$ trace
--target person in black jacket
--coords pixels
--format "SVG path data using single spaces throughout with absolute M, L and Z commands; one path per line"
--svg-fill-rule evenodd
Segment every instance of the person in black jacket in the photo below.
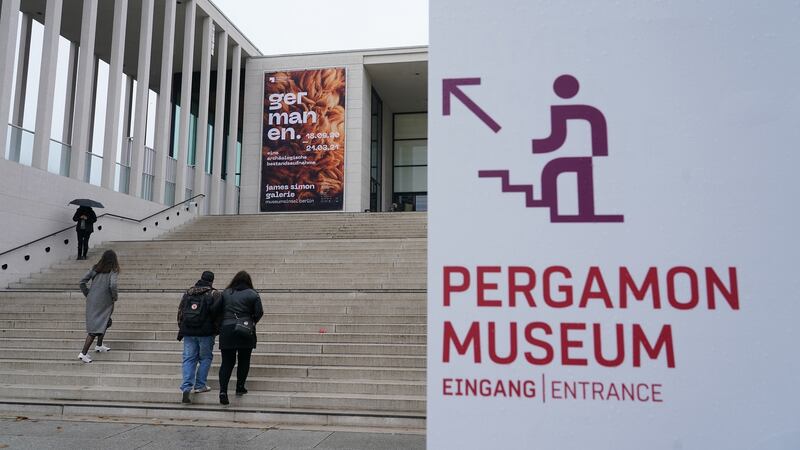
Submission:
M 183 340 L 184 345 L 182 365 L 183 382 L 180 387 L 182 394 L 182 403 L 191 403 L 190 392 L 201 393 L 212 390 L 207 384 L 208 373 L 213 359 L 213 349 L 215 337 L 218 333 L 218 320 L 222 305 L 222 297 L 219 291 L 213 289 L 214 272 L 205 271 L 195 285 L 187 290 L 182 299 L 178 311 L 177 319 L 179 327 L 178 341 Z
M 88 251 L 88 244 L 91 233 L 94 231 L 93 226 L 97 219 L 96 215 L 92 208 L 87 206 L 80 206 L 76 211 L 73 217 L 73 221 L 77 222 L 76 225 L 78 248 L 78 255 L 77 260 L 86 260 L 86 256 Z
M 263 308 L 259 295 L 254 289 L 250 275 L 245 271 L 241 271 L 236 274 L 222 294 L 223 300 L 223 312 L 220 333 L 220 348 L 222 356 L 222 361 L 219 371 L 220 392 L 219 396 L 221 404 L 225 405 L 229 404 L 227 389 L 232 372 L 238 356 L 236 395 L 243 395 L 248 392 L 244 385 L 249 371 L 251 354 L 257 343 L 255 325 L 263 315 Z

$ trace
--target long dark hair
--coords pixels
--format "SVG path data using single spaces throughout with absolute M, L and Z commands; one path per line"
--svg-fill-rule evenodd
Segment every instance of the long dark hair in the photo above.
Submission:
M 250 289 L 254 289 L 252 281 L 250 275 L 245 271 L 239 271 L 233 278 L 227 287 L 227 289 L 239 290 Z
M 98 273 L 102 273 L 115 272 L 119 273 L 120 269 L 116 253 L 112 250 L 106 250 L 101 257 L 97 264 L 94 265 L 93 270 Z

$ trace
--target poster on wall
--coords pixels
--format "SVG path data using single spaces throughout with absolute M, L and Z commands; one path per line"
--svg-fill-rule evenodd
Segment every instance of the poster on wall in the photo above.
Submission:
M 429 153 L 427 446 L 433 449 L 630 450 L 799 449 L 800 294 L 798 221 L 800 116 L 800 59 L 792 57 L 800 46 L 797 2 L 773 2 L 768 9 L 754 2 L 625 0 L 614 2 L 558 2 L 531 0 L 476 2 L 431 0 Z
M 327 211 L 343 209 L 344 189 L 345 121 L 345 87 L 346 73 L 344 68 L 326 68 L 320 69 L 271 72 L 264 74 L 264 97 L 261 160 L 260 212 L 293 211 Z

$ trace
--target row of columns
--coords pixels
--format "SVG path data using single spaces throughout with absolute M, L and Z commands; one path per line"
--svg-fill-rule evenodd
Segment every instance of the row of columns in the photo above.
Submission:
M 216 131 L 214 137 L 210 198 L 206 199 L 207 211 L 212 214 L 235 213 L 235 177 L 241 62 L 241 45 L 234 43 L 232 71 L 226 190 L 222 190 L 222 166 L 228 33 L 221 30 L 213 37 L 214 25 L 210 16 L 202 18 L 200 96 L 193 195 L 204 192 L 206 179 L 205 173 L 212 37 L 217 41 Z M 71 43 L 64 140 L 71 141 L 72 150 L 69 176 L 83 181 L 86 170 L 86 154 L 91 145 L 91 131 L 95 97 L 96 59 L 93 51 L 85 52 L 77 49 L 94 49 L 97 26 L 98 0 L 83 0 L 80 47 Z M 19 63 L 17 73 L 12 70 L 16 52 L 20 0 L 3 0 L 0 12 L 0 145 L 0 158 L 5 158 L 11 95 L 15 96 L 14 105 L 24 105 L 25 88 L 31 19 L 25 15 L 19 47 Z M 33 166 L 46 171 L 48 166 L 58 51 L 63 0 L 47 0 L 33 152 Z M 101 186 L 114 189 L 116 153 L 120 140 L 119 127 L 128 0 L 115 0 L 106 111 Z M 171 101 L 176 11 L 176 0 L 165 0 L 160 84 L 156 112 L 155 149 L 153 199 L 162 202 L 165 196 L 166 166 L 170 139 Z M 155 0 L 133 0 L 142 2 L 139 35 L 137 84 L 133 125 L 130 190 L 130 195 L 143 196 L 142 178 L 144 159 L 153 22 Z M 181 109 L 175 153 L 178 168 L 175 183 L 175 203 L 186 200 L 188 143 L 189 139 L 196 11 L 196 0 L 184 0 L 185 14 L 181 95 Z M 23 106 L 16 106 L 11 120 L 21 120 Z M 14 77 L 18 80 L 16 92 L 11 93 Z

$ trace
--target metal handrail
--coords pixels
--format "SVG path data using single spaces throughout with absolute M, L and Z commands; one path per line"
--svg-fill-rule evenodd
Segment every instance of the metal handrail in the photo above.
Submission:
M 31 134 L 35 134 L 35 132 L 31 130 L 26 129 L 20 126 L 10 123 L 8 123 L 8 126 L 24 131 L 25 131 Z
M 142 219 L 136 219 L 118 215 L 111 213 L 104 213 L 97 217 L 97 219 L 108 216 L 109 217 L 140 223 L 175 207 L 191 201 L 199 197 L 205 197 L 205 194 L 198 194 L 189 199 L 183 201 L 161 210 Z M 51 237 L 74 228 L 76 227 L 73 225 L 45 236 L 21 245 L 1 253 L 0 256 L 7 254 L 27 246 Z
M 29 130 L 20 126 L 10 123 L 8 123 L 8 127 L 9 126 L 28 133 L 32 135 L 36 135 L 35 131 Z M 71 148 L 71 144 L 68 144 L 53 138 L 49 138 L 48 137 L 49 141 L 54 142 L 63 146 Z

